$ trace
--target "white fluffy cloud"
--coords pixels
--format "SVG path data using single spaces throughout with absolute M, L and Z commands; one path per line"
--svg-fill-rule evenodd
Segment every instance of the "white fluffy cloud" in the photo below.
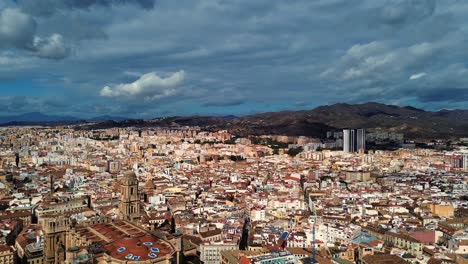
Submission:
M 166 77 L 162 77 L 154 72 L 146 73 L 134 82 L 125 84 L 120 84 L 113 86 L 106 86 L 100 91 L 100 95 L 106 97 L 116 97 L 120 96 L 127 97 L 137 97 L 151 100 L 155 99 L 159 99 L 175 95 L 178 91 L 177 87 L 183 83 L 185 79 L 185 71 L 178 71 Z
M 409 77 L 409 80 L 415 80 L 423 77 L 427 74 L 423 72 L 422 73 L 414 74 Z
M 70 52 L 70 48 L 67 47 L 61 34 L 54 34 L 47 38 L 35 37 L 33 44 L 33 48 L 35 51 L 38 57 L 53 59 L 61 59 L 67 57 Z

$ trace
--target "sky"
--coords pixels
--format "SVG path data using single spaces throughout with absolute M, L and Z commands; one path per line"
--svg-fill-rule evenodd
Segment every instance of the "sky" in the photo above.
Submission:
M 342 102 L 351 103 L 378 102 L 403 106 L 408 105 L 428 110 L 468 109 L 468 0 L 364 0 L 360 1 L 340 0 L 57 0 L 0 0 L 0 115 L 13 115 L 30 112 L 72 116 L 83 118 L 106 115 L 140 118 L 180 115 L 243 115 L 269 111 L 309 109 L 317 106 Z

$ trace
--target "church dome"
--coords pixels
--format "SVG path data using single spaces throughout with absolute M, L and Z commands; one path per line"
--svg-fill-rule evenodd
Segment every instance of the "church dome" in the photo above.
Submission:
M 152 190 L 156 188 L 156 187 L 153 182 L 152 180 L 147 180 L 147 181 L 144 186 L 143 188 L 146 190 Z
M 124 176 L 121 181 L 122 185 L 134 185 L 138 183 L 137 177 L 135 173 L 132 171 L 127 171 L 124 175 Z

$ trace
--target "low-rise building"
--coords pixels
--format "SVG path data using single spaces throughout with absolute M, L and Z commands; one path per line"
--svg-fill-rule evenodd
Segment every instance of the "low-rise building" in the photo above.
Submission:
M 16 263 L 16 259 L 15 257 L 16 253 L 13 247 L 5 245 L 0 245 L 0 263 L 5 264 L 12 264 Z
M 234 250 L 238 248 L 238 247 L 237 243 L 231 242 L 227 242 L 221 241 L 223 242 L 205 242 L 200 245 L 200 260 L 206 264 L 217 264 L 221 262 L 221 252 L 223 251 L 230 250 Z
M 401 233 L 399 232 L 397 233 L 389 231 L 386 234 L 386 241 L 385 241 L 388 246 L 391 246 L 407 250 L 407 252 L 416 256 L 421 256 L 423 253 L 423 245 L 420 241 L 406 233 Z

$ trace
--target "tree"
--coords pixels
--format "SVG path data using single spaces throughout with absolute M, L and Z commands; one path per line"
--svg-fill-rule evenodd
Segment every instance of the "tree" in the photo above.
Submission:
M 296 148 L 292 148 L 288 149 L 288 152 L 287 152 L 289 156 L 294 157 L 303 151 L 303 148 L 302 147 L 298 147 Z
M 230 155 L 229 158 L 230 160 L 236 162 L 240 161 L 244 161 L 246 159 L 241 156 L 237 155 Z
M 171 219 L 171 232 L 173 235 L 176 231 L 176 226 L 175 219 L 173 216 Z
M 249 229 L 248 230 L 249 221 L 246 219 L 244 223 L 242 234 L 239 244 L 239 250 L 246 250 L 248 245 Z

